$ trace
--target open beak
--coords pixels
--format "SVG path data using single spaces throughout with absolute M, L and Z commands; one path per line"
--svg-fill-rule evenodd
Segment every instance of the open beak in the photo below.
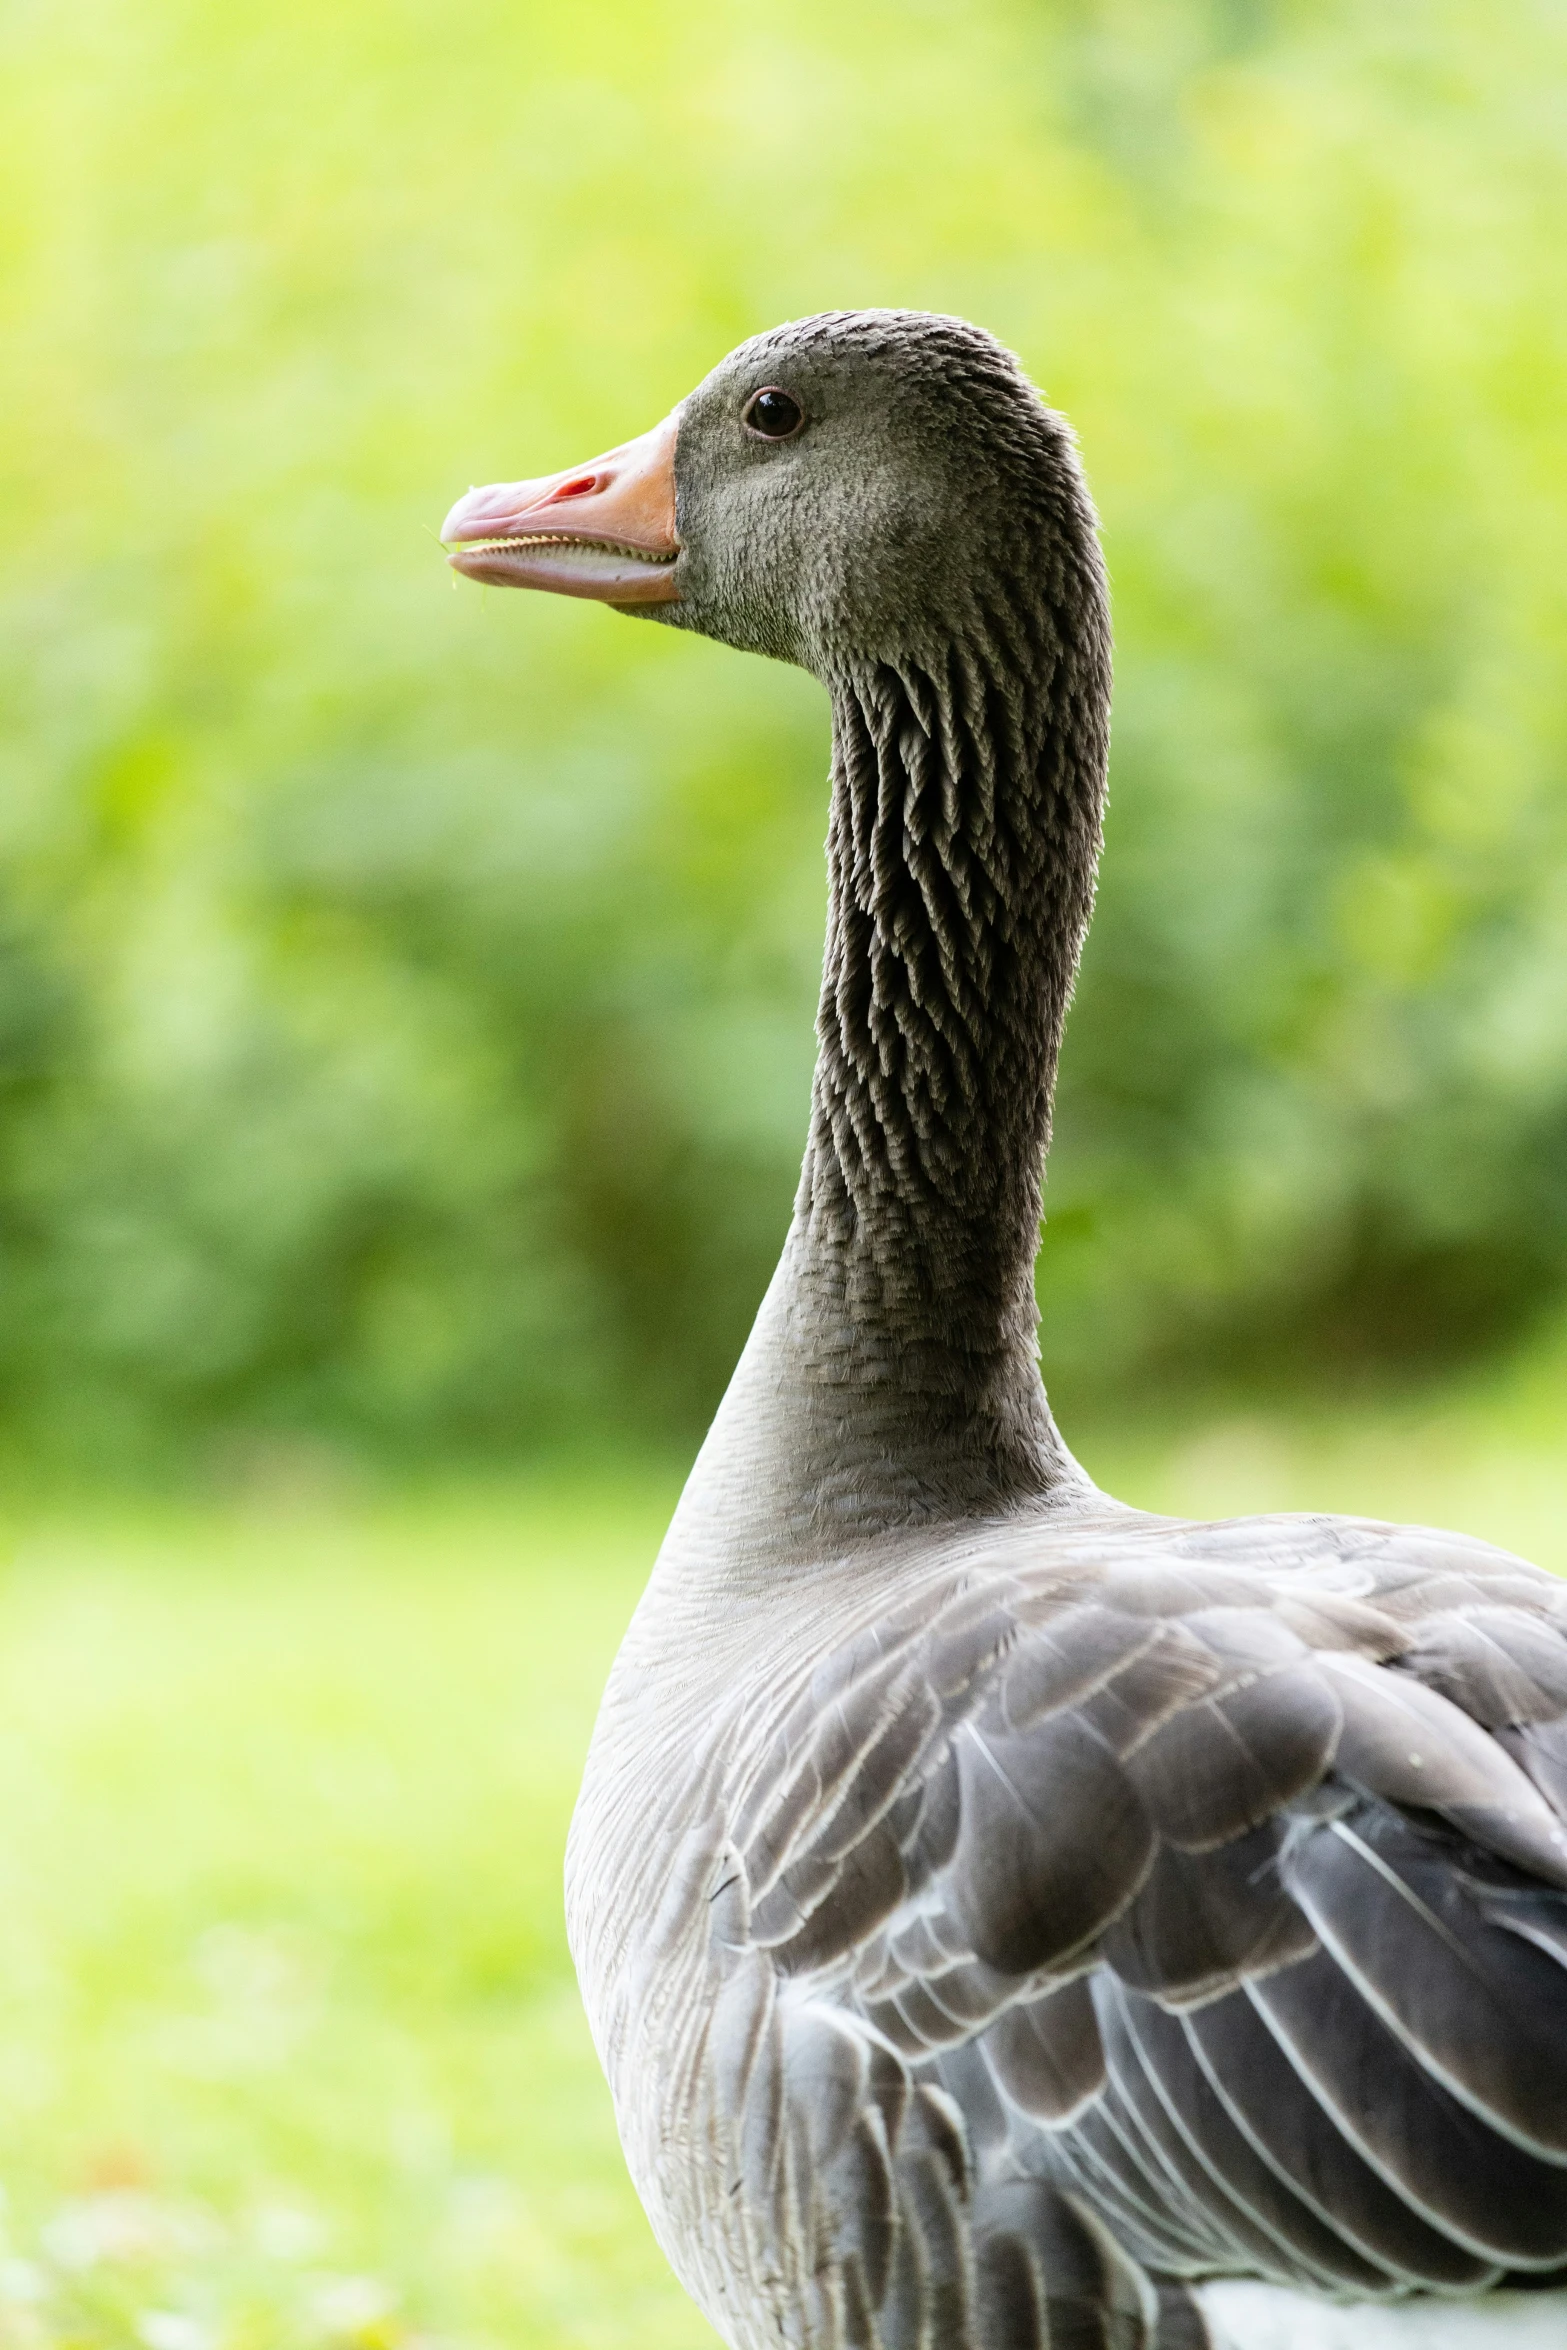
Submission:
M 674 455 L 678 422 L 673 414 L 647 433 L 579 467 L 547 477 L 471 490 L 448 514 L 441 533 L 453 569 L 482 581 L 630 605 L 677 601 L 673 571 L 676 560 Z

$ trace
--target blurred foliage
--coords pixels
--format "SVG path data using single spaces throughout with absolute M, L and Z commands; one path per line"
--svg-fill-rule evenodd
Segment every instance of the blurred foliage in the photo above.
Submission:
M 872 0 L 865 7 L 464 1 L 13 0 L 0 20 L 0 1283 L 0 1410 L 101 1449 L 188 1430 L 307 1424 L 403 1445 L 541 1438 L 584 1419 L 694 1426 L 721 1385 L 783 1233 L 803 1131 L 821 914 L 826 712 L 811 680 L 575 604 L 449 589 L 432 532 L 465 483 L 563 465 L 645 426 L 746 332 L 812 308 L 883 301 L 963 311 L 1009 339 L 1080 429 L 1106 526 L 1121 642 L 1109 863 L 1068 1049 L 1041 1275 L 1051 1376 L 1121 1380 L 1192 1363 L 1411 1362 L 1491 1344 L 1550 1308 L 1567 1275 L 1567 453 L 1566 16 L 1556 1 Z

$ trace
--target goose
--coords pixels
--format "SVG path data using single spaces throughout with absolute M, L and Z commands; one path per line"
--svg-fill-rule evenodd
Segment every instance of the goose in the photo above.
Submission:
M 741 344 L 654 430 L 568 472 L 469 492 L 442 532 L 458 573 L 590 599 L 808 669 L 831 699 L 829 907 L 806 1157 L 781 1259 L 611 1672 L 568 1839 L 568 1936 L 632 2178 L 676 2274 L 732 2350 L 1561 2350 L 1567 2319 L 1567 1589 L 1482 1540 L 1353 1517 L 1278 1514 L 1204 1524 L 1145 1514 L 1101 1493 L 1061 1440 L 1041 1383 L 1032 1279 L 1056 1060 L 1095 883 L 1107 760 L 1111 636 L 1095 518 L 1070 429 L 990 335 L 951 316 L 868 310 L 808 317 Z

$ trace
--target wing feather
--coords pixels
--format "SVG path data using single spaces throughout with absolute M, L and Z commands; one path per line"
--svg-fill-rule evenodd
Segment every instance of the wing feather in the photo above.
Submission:
M 1567 2161 L 1567 1967 L 1488 1916 L 1472 1879 L 1454 1863 L 1455 1854 L 1380 1806 L 1302 1839 L 1286 1863 L 1287 1883 L 1324 1944 L 1383 2022 L 1430 2073 L 1493 2129 L 1547 2160 Z
M 1489 2127 L 1439 2083 L 1382 2023 L 1329 1953 L 1323 1951 L 1246 1988 L 1300 2076 L 1356 2148 L 1413 2207 L 1484 2260 L 1519 2269 L 1560 2265 L 1567 2242 L 1567 2173 L 1533 2158 Z
M 1356 2149 L 1295 2068 L 1243 1990 L 1182 2016 L 1182 2027 L 1215 2092 L 1265 2163 L 1342 2237 L 1400 2287 L 1452 2291 L 1476 2289 L 1499 2275 L 1499 2266 L 1464 2249 L 1416 2211 Z
M 1131 1995 L 1112 1981 L 1104 1987 L 1103 2004 L 1113 2003 L 1120 2029 L 1107 2032 L 1118 2081 L 1124 2079 L 1134 2057 L 1144 2079 L 1163 2105 L 1169 2123 L 1216 2186 L 1242 2215 L 1269 2266 L 1262 2271 L 1283 2280 L 1304 2275 L 1325 2291 L 1378 2293 L 1386 2290 L 1386 2272 L 1361 2255 L 1288 2188 L 1239 2129 L 1216 2094 L 1181 2025 L 1152 2000 Z
M 1173 2279 L 1230 2272 L 1364 2298 L 1481 2291 L 1504 2275 L 1560 2270 L 1567 2255 L 1567 1597 L 1508 1555 L 1431 1531 L 1323 1518 L 1184 1527 L 1126 1517 L 987 1561 L 971 1547 L 945 1587 L 927 1580 L 820 1660 L 756 1731 L 714 1929 L 776 1988 L 720 2004 L 714 2032 L 745 2190 L 798 2230 L 825 2338 L 893 2350 L 949 2339 L 979 2350 L 1173 2350 L 1198 2323 Z

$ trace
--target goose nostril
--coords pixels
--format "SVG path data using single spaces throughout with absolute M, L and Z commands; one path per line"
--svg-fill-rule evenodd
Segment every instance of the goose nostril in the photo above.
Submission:
M 551 503 L 588 494 L 603 486 L 600 477 L 595 473 L 588 473 L 573 478 L 556 486 L 546 502 Z

